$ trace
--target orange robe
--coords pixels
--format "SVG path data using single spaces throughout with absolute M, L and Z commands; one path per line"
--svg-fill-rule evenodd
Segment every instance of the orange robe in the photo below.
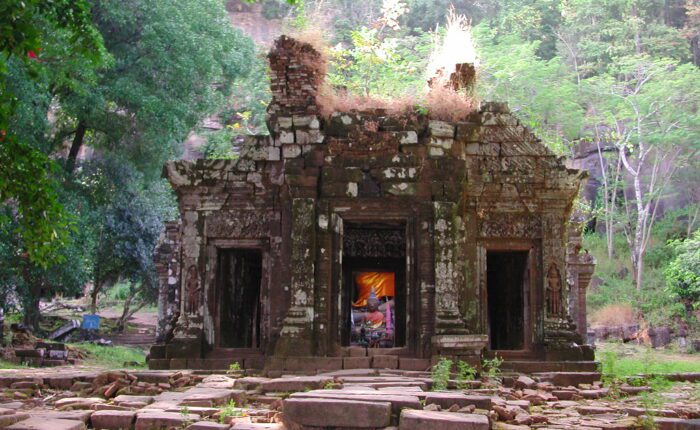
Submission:
M 356 276 L 355 280 L 359 290 L 358 299 L 353 303 L 352 307 L 362 307 L 367 306 L 367 299 L 369 298 L 371 290 L 373 289 L 377 298 L 388 297 L 395 297 L 395 273 L 391 272 L 362 272 Z

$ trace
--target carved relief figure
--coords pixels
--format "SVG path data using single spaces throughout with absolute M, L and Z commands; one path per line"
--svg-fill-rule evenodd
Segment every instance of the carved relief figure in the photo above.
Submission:
M 555 263 L 552 263 L 549 268 L 547 275 L 547 290 L 546 294 L 547 316 L 562 316 L 562 289 L 560 273 Z
M 198 275 L 196 267 L 193 265 L 189 267 L 186 278 L 185 289 L 186 296 L 185 307 L 185 313 L 196 313 L 198 310 L 200 302 L 200 289 Z

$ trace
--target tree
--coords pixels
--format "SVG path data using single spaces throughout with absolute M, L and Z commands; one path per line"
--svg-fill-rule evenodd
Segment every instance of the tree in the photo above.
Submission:
M 533 129 L 554 152 L 561 154 L 570 154 L 573 142 L 581 136 L 581 127 L 585 114 L 584 106 L 580 101 L 579 91 L 573 75 L 558 56 L 545 61 L 538 57 L 539 42 L 523 42 L 520 38 L 513 36 L 497 36 L 485 23 L 474 27 L 474 32 L 479 60 L 478 93 L 484 100 L 507 100 L 512 110 L 523 124 Z
M 146 297 L 154 296 L 147 288 L 155 288 L 152 253 L 165 220 L 174 217 L 174 203 L 172 196 L 163 180 L 149 182 L 127 161 L 120 157 L 108 156 L 101 160 L 97 160 L 86 163 L 78 174 L 78 181 L 90 185 L 89 194 L 93 200 L 95 233 L 95 244 L 89 261 L 92 266 L 94 285 L 91 293 L 91 312 L 96 313 L 98 295 L 104 288 L 126 279 L 131 285 L 143 285 L 142 295 Z
M 221 109 L 234 80 L 246 74 L 254 54 L 252 42 L 230 25 L 220 0 L 167 2 L 130 0 L 94 0 L 92 11 L 95 25 L 104 36 L 105 47 L 114 58 L 114 66 L 100 72 L 95 86 L 86 92 L 72 91 L 61 95 L 63 120 L 61 136 L 72 138 L 67 167 L 72 172 L 76 157 L 84 143 L 106 151 L 117 151 L 132 161 L 141 171 L 152 175 L 164 161 L 178 154 L 187 135 L 202 118 Z
M 682 240 L 676 240 L 669 243 L 669 246 L 675 251 L 676 255 L 670 263 L 664 272 L 667 283 L 667 291 L 680 299 L 684 305 L 688 316 L 697 308 L 700 303 L 700 230 L 696 230 L 692 236 Z
M 68 1 L 8 0 L 0 4 L 0 204 L 10 203 L 13 207 L 14 228 L 20 236 L 28 258 L 35 264 L 46 266 L 60 259 L 60 249 L 68 239 L 68 216 L 58 203 L 57 183 L 53 179 L 54 164 L 27 136 L 20 134 L 14 128 L 18 110 L 27 109 L 22 98 L 35 93 L 21 93 L 16 91 L 18 73 L 23 74 L 25 86 L 36 86 L 46 72 L 55 70 L 40 61 L 42 50 L 53 44 L 53 36 L 61 34 L 65 51 L 78 53 L 85 61 L 82 68 L 91 69 L 103 61 L 102 39 L 90 22 L 89 5 L 85 0 Z
M 1 58 L 2 85 L 15 94 L 10 103 L 3 98 L 2 110 L 11 114 L 3 117 L 0 153 L 0 199 L 4 216 L 0 222 L 10 244 L 0 257 L 15 269 L 1 275 L 0 288 L 14 290 L 22 295 L 26 322 L 37 327 L 39 299 L 60 292 L 74 293 L 105 266 L 94 264 L 97 250 L 104 250 L 107 243 L 123 251 L 115 256 L 125 263 L 111 271 L 116 277 L 138 279 L 132 270 L 139 269 L 144 280 L 149 269 L 142 259 L 151 254 L 146 241 L 138 249 L 140 259 L 128 258 L 124 247 L 139 237 L 115 233 L 114 229 L 125 225 L 126 221 L 107 224 L 108 219 L 124 219 L 124 212 L 135 211 L 152 220 L 153 213 L 132 206 L 143 201 L 135 197 L 130 201 L 116 199 L 122 191 L 144 197 L 155 190 L 162 161 L 177 154 L 187 134 L 203 117 L 221 109 L 233 79 L 244 75 L 253 53 L 251 40 L 232 29 L 220 0 L 157 2 L 95 0 L 90 3 L 71 2 L 81 7 L 90 29 L 96 28 L 99 55 L 75 45 L 82 36 L 70 26 L 61 26 L 35 2 L 27 2 L 34 8 L 28 19 L 40 36 L 40 48 Z M 85 143 L 98 150 L 98 158 L 105 159 L 118 153 L 125 164 L 136 167 L 141 176 L 133 183 L 121 183 L 105 192 L 87 175 L 74 162 Z M 61 154 L 66 139 L 71 143 L 64 175 L 49 155 Z M 151 238 L 141 230 L 144 226 L 131 217 L 131 231 L 140 231 L 140 238 Z M 167 199 L 169 191 L 159 187 L 157 191 Z M 105 230 L 109 232 L 111 242 L 103 242 Z M 156 199 L 160 203 L 172 208 L 172 203 Z
M 636 286 L 641 289 L 644 267 L 644 254 L 649 242 L 660 202 L 679 167 L 692 160 L 698 151 L 697 141 L 699 136 L 697 108 L 694 104 L 700 95 L 700 72 L 689 64 L 678 64 L 671 60 L 654 60 L 645 56 L 635 56 L 619 62 L 619 68 L 614 75 L 605 75 L 589 82 L 599 88 L 595 98 L 604 119 L 605 128 L 610 130 L 610 143 L 614 145 L 626 176 L 630 179 L 632 189 L 623 193 L 623 207 L 625 211 L 626 221 L 623 226 L 630 248 Z M 611 200 L 615 195 L 608 195 Z

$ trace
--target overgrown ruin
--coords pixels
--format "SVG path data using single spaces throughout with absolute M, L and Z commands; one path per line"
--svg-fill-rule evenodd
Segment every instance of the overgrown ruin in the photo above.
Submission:
M 244 367 L 277 371 L 307 371 L 378 367 L 425 371 L 439 355 L 476 363 L 495 352 L 517 368 L 545 360 L 557 369 L 590 370 L 594 353 L 585 341 L 585 292 L 594 263 L 577 242 L 567 245 L 572 205 L 586 173 L 568 168 L 510 113 L 505 103 L 486 103 L 459 122 L 439 121 L 420 114 L 390 114 L 383 110 L 336 112 L 325 118 L 316 98 L 323 77 L 317 66 L 319 54 L 310 45 L 282 36 L 270 53 L 272 101 L 268 109 L 270 136 L 249 136 L 236 160 L 170 161 L 163 170 L 178 196 L 181 218 L 169 224 L 156 256 L 161 285 L 159 304 L 161 344 L 152 346 L 149 365 L 152 369 L 200 368 L 221 369 L 236 361 Z

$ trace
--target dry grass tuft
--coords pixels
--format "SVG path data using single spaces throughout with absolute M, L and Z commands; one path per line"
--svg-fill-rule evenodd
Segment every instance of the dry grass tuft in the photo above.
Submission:
M 408 95 L 399 96 L 393 99 L 389 99 L 361 96 L 342 91 L 337 91 L 333 89 L 328 85 L 324 85 L 320 91 L 316 99 L 321 111 L 322 115 L 329 117 L 334 112 L 349 112 L 354 111 L 365 112 L 375 110 L 382 110 L 392 115 L 415 114 L 417 103 L 416 98 Z
M 442 87 L 431 89 L 419 98 L 409 94 L 399 95 L 390 99 L 360 96 L 344 92 L 335 91 L 327 85 L 324 85 L 316 99 L 322 115 L 328 118 L 334 112 L 349 112 L 354 111 L 365 112 L 375 110 L 381 110 L 390 115 L 401 116 L 422 114 L 431 119 L 455 122 L 464 120 L 478 108 L 478 101 L 474 98 L 448 88 Z
M 593 313 L 590 317 L 590 322 L 592 326 L 605 327 L 624 326 L 636 324 L 638 322 L 634 310 L 631 305 L 624 303 L 606 305 Z
M 439 87 L 429 89 L 425 96 L 425 107 L 428 112 L 428 116 L 432 119 L 454 122 L 464 120 L 478 108 L 478 101 L 475 97 L 465 95 L 464 93 L 455 91 L 450 88 Z

